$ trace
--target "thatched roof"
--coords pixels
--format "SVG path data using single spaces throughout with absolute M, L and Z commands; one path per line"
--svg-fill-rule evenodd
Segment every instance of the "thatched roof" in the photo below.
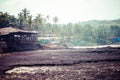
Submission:
M 29 33 L 34 34 L 39 33 L 37 31 L 33 31 L 21 30 L 17 28 L 9 27 L 5 27 L 7 28 L 0 28 L 0 35 L 6 35 L 12 33 Z

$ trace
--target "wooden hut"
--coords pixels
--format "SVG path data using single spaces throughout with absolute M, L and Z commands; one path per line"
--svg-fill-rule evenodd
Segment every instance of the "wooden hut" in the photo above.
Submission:
M 22 30 L 15 28 L 9 27 L 5 27 L 7 28 L 1 28 L 0 31 L 0 47 L 1 47 L 3 51 L 18 51 L 31 50 L 38 49 L 40 46 L 39 42 L 38 44 L 37 36 L 38 32 L 34 31 L 30 31 Z

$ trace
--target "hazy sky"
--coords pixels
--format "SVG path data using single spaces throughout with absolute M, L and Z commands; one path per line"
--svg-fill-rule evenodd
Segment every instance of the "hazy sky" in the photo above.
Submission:
M 17 14 L 24 8 L 28 8 L 26 9 L 30 10 L 31 14 L 34 16 L 38 13 L 40 13 L 44 15 L 44 16 L 49 15 L 50 15 L 52 19 L 53 16 L 58 16 L 59 18 L 59 23 L 63 23 L 74 22 L 84 21 L 94 19 L 101 20 L 108 19 L 106 20 L 112 19 L 116 19 L 120 18 L 120 0 L 0 0 L 0 11 L 5 12 L 9 12 L 7 13 L 13 14 L 17 16 Z

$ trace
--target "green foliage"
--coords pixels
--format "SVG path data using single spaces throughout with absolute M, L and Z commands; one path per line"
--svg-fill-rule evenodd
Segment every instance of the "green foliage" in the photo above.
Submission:
M 110 23 L 107 22 L 107 25 L 106 22 L 102 21 L 101 20 L 99 24 L 99 21 L 95 21 L 94 24 L 92 20 L 92 23 L 87 22 L 83 22 L 74 24 L 72 23 L 62 25 L 58 24 L 56 28 L 53 24 L 54 30 L 55 30 L 57 34 L 56 35 L 60 37 L 61 37 L 61 38 L 64 43 L 62 44 L 69 44 L 81 46 L 86 45 L 99 45 L 110 44 L 112 43 L 110 39 L 109 41 L 109 37 L 120 37 L 120 25 L 118 21 L 117 20 L 115 21 L 109 21 Z M 56 29 L 57 28 L 59 29 Z
M 6 12 L 7 13 L 0 12 L 0 28 L 2 28 L 7 27 L 12 25 L 12 26 L 16 25 L 16 18 L 14 16 L 10 15 Z
M 120 19 L 116 20 L 94 20 L 83 22 L 75 23 L 61 24 L 57 24 L 57 23 L 59 19 L 57 16 L 53 17 L 52 19 L 54 23 L 50 23 L 50 19 L 51 19 L 49 15 L 48 15 L 45 17 L 44 18 L 42 14 L 39 13 L 33 20 L 32 14 L 31 16 L 30 11 L 25 8 L 17 15 L 19 16 L 15 17 L 14 15 L 10 15 L 7 13 L 0 12 L 0 28 L 12 26 L 21 29 L 30 30 L 34 30 L 39 32 L 39 36 L 44 36 L 44 34 L 54 34 L 58 37 L 61 38 L 61 44 L 66 45 L 76 45 L 80 46 L 87 45 L 96 45 L 109 44 L 113 43 L 109 40 L 109 37 L 120 37 Z M 41 40 L 40 43 L 47 43 L 43 40 Z

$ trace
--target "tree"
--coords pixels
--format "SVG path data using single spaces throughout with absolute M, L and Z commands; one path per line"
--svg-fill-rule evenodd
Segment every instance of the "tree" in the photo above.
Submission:
M 11 26 L 16 27 L 17 25 L 17 20 L 14 15 L 11 15 L 9 18 L 9 26 Z
M 18 14 L 18 18 L 19 28 L 22 29 L 28 29 L 29 30 L 31 26 L 32 22 L 32 16 L 30 15 L 30 11 L 25 8 L 21 10 L 23 11 Z
M 49 22 L 50 16 L 48 14 L 46 17 L 48 22 Z
M 34 18 L 36 19 L 33 19 L 33 29 L 39 31 L 40 34 L 44 33 L 42 32 L 44 31 L 42 26 L 44 21 L 43 22 L 43 18 L 41 14 L 36 14 L 38 15 Z
M 53 17 L 54 24 L 55 23 L 57 23 L 59 19 L 58 18 L 56 15 L 55 17 Z
M 113 37 L 119 37 L 120 35 L 120 26 L 116 25 L 112 25 L 110 26 L 111 34 Z
M 30 15 L 29 17 L 28 15 L 28 19 L 29 31 L 31 29 L 32 25 L 32 15 Z
M 30 11 L 25 8 L 22 10 L 23 17 L 25 21 L 30 13 Z
M 23 17 L 21 11 L 18 15 L 18 25 L 20 29 L 23 29 L 23 23 L 24 25 L 23 20 L 24 22 Z
M 9 27 L 10 25 L 10 21 L 12 23 L 14 17 L 10 15 L 6 12 L 7 13 L 0 12 L 0 28 Z
M 33 20 L 39 25 L 37 26 L 41 26 L 43 23 L 43 19 L 41 14 L 37 14 L 36 18 Z

